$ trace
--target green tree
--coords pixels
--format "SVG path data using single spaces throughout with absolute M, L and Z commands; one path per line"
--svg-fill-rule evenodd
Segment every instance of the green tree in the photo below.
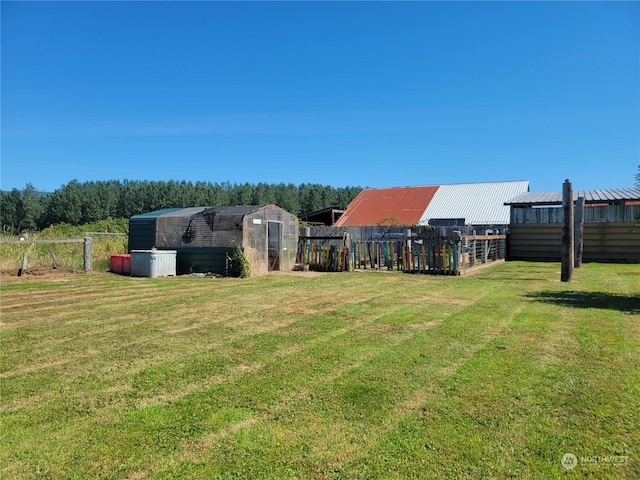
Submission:
M 171 181 L 93 181 L 81 183 L 75 179 L 50 194 L 42 195 L 30 184 L 22 191 L 14 189 L 10 192 L 0 192 L 0 223 L 5 230 L 35 229 L 61 223 L 79 225 L 89 222 L 114 218 L 128 218 L 134 215 L 160 209 L 176 207 L 263 204 L 274 204 L 296 215 L 336 205 L 345 207 L 361 191 L 360 187 L 336 188 L 332 186 L 308 183 L 297 186 L 293 184 L 270 184 L 262 182 L 256 185 L 247 182 L 242 184 L 202 182 Z
M 49 199 L 42 226 L 47 226 L 59 223 L 67 223 L 71 225 L 81 225 L 83 218 L 82 206 L 83 204 L 83 187 L 77 180 L 73 180 L 52 194 Z
M 275 203 L 281 208 L 295 215 L 302 213 L 300 210 L 300 200 L 297 187 L 292 183 L 286 184 L 279 184 L 277 188 Z
M 32 184 L 28 183 L 22 192 L 20 201 L 18 205 L 17 213 L 18 219 L 18 230 L 38 230 L 43 212 L 43 207 L 40 196 Z
M 13 188 L 9 193 L 1 192 L 0 209 L 0 221 L 3 231 L 11 233 L 17 232 L 19 223 L 18 214 L 19 205 L 21 201 L 21 196 L 20 192 L 17 188 Z

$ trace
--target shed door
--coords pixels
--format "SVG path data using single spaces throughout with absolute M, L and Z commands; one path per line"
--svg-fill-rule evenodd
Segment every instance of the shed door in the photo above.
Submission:
M 267 225 L 268 233 L 267 231 L 268 251 L 268 271 L 276 271 L 280 270 L 281 241 L 282 235 L 282 224 L 278 222 L 268 222 Z

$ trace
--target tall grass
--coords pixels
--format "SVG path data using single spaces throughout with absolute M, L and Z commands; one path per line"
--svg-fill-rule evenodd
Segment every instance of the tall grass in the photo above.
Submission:
M 109 269 L 109 259 L 111 255 L 126 253 L 128 242 L 128 219 L 114 219 L 100 221 L 80 226 L 61 224 L 49 227 L 39 232 L 29 233 L 24 245 L 0 245 L 0 271 L 8 272 L 22 268 L 24 254 L 27 253 L 28 263 L 28 270 L 52 269 L 57 260 L 57 269 L 76 270 L 83 268 L 83 243 L 37 244 L 31 244 L 27 241 L 42 240 L 78 239 L 90 235 L 92 239 L 92 264 L 94 270 L 105 271 Z M 19 240 L 20 236 L 2 235 L 0 241 L 6 241 Z M 124 235 L 101 235 L 119 233 Z

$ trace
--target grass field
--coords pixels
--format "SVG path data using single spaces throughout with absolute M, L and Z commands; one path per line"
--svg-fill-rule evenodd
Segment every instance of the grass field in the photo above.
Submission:
M 508 262 L 467 277 L 439 277 L 380 272 L 332 274 L 279 274 L 242 280 L 193 278 L 141 279 L 99 273 L 30 278 L 3 277 L 1 288 L 1 478 L 148 479 L 377 479 L 446 478 L 457 479 L 640 478 L 640 266 L 584 264 L 570 284 L 559 283 L 559 264 Z M 566 469 L 560 461 L 567 452 L 578 457 L 576 468 Z

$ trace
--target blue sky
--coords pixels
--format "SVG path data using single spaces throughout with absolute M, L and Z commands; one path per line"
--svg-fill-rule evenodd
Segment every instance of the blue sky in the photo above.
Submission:
M 72 180 L 180 180 L 243 183 L 311 183 L 376 187 L 528 179 L 533 191 L 560 190 L 565 177 L 572 179 L 574 189 L 631 187 L 640 162 L 640 2 L 13 2 L 1 1 L 1 188 L 6 190 L 31 183 L 39 190 L 52 191 Z

